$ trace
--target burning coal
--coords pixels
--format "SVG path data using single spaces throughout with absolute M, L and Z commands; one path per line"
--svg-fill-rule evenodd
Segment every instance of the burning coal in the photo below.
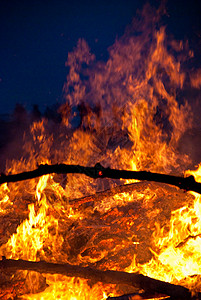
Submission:
M 118 169 L 141 170 L 171 174 L 181 174 L 195 164 L 198 154 L 191 155 L 192 151 L 187 144 L 193 128 L 195 127 L 194 114 L 199 95 L 191 106 L 191 94 L 183 92 L 191 90 L 200 90 L 200 69 L 193 73 L 188 70 L 185 63 L 193 59 L 193 53 L 184 42 L 171 40 L 166 34 L 165 27 L 160 26 L 160 11 L 153 11 L 146 5 L 139 20 L 135 20 L 127 29 L 123 37 L 117 40 L 110 48 L 107 62 L 96 61 L 85 40 L 80 39 L 75 49 L 68 56 L 66 64 L 68 71 L 67 79 L 63 89 L 65 102 L 57 109 L 58 120 L 38 116 L 37 120 L 28 120 L 25 127 L 30 127 L 23 132 L 18 158 L 7 160 L 5 173 L 17 173 L 34 169 L 41 164 L 51 164 L 62 163 L 92 166 L 99 162 L 104 166 Z M 0 254 L 8 259 L 18 259 L 56 263 L 69 263 L 74 265 L 89 266 L 102 270 L 111 270 L 131 272 L 139 272 L 150 277 L 185 286 L 195 293 L 200 291 L 200 256 L 201 234 L 200 228 L 201 200 L 199 194 L 187 193 L 166 185 L 124 180 L 93 179 L 82 175 L 43 175 L 40 179 L 32 179 L 26 182 L 0 185 L 0 200 Z M 137 291 L 132 287 L 98 283 L 79 278 L 72 278 L 61 275 L 40 274 L 33 271 L 17 271 L 12 274 L 3 270 L 1 274 L 1 299 L 77 299 L 105 299 L 109 296 L 116 296 Z M 125 188 L 111 193 L 120 185 L 133 182 L 132 189 Z M 186 174 L 193 174 L 200 183 L 200 168 L 195 172 L 187 171 Z

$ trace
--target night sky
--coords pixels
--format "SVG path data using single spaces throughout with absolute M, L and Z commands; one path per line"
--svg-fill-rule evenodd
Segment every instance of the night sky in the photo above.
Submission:
M 0 115 L 11 113 L 14 110 L 16 103 L 22 104 L 26 109 L 31 110 L 34 104 L 38 104 L 41 111 L 44 111 L 46 107 L 58 102 L 62 102 L 62 88 L 66 79 L 67 71 L 65 64 L 68 53 L 73 50 L 79 38 L 84 38 L 90 46 L 91 50 L 96 56 L 97 60 L 107 60 L 107 50 L 115 41 L 115 39 L 123 35 L 126 26 L 131 23 L 132 19 L 136 14 L 136 10 L 142 8 L 146 1 L 127 0 L 105 1 L 88 1 L 32 0 L 0 0 Z M 175 1 L 166 2 L 167 12 L 165 21 L 167 26 L 167 31 L 174 35 L 176 39 L 188 39 L 197 54 L 200 54 L 201 38 L 201 14 L 200 1 Z M 158 7 L 160 1 L 148 1 L 151 5 Z

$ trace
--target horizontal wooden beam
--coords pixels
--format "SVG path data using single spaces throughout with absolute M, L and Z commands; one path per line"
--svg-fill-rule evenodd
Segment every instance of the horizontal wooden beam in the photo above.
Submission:
M 186 288 L 182 286 L 176 285 L 151 278 L 138 273 L 129 273 L 121 271 L 105 270 L 100 270 L 89 267 L 83 267 L 76 265 L 71 265 L 66 263 L 62 264 L 54 263 L 49 263 L 44 261 L 40 261 L 36 262 L 32 261 L 7 259 L 4 256 L 0 263 L 0 269 L 8 271 L 26 270 L 35 271 L 41 273 L 57 274 L 61 274 L 70 277 L 77 277 L 94 280 L 92 282 L 101 282 L 109 284 L 125 284 L 139 288 L 149 292 L 149 291 L 167 295 L 177 299 L 190 300 L 201 299 L 201 292 L 195 296 L 191 296 L 191 292 Z
M 2 173 L 0 177 L 0 184 L 19 181 L 26 180 L 38 177 L 44 175 L 53 173 L 62 174 L 76 173 L 79 174 L 85 174 L 85 175 L 95 179 L 100 178 L 125 179 L 131 179 L 151 181 L 169 184 L 178 187 L 187 191 L 194 191 L 201 194 L 201 183 L 195 181 L 194 176 L 185 177 L 181 177 L 164 174 L 148 172 L 146 171 L 139 171 L 119 170 L 115 169 L 105 168 L 99 163 L 92 167 L 86 167 L 78 165 L 70 165 L 62 164 L 46 165 L 48 164 L 41 165 L 36 169 L 31 171 L 14 174 L 6 175 Z

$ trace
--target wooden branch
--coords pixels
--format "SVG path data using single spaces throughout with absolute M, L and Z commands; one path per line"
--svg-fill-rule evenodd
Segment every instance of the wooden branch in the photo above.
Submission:
M 143 293 L 139 293 L 125 294 L 120 296 L 112 297 L 109 296 L 106 300 L 127 300 L 138 299 L 142 300 L 145 299 L 143 300 L 149 299 L 149 300 L 154 298 L 155 299 L 162 299 L 160 298 L 165 296 L 165 295 L 153 293 L 152 294 L 144 292 Z M 169 300 L 172 298 L 168 297 L 169 298 L 165 297 L 165 300 Z
M 190 239 L 194 239 L 194 241 L 197 237 L 201 237 L 201 234 L 198 234 L 194 236 L 192 235 L 190 235 L 187 237 L 177 245 L 176 244 L 175 248 L 179 248 L 186 244 Z
M 75 277 L 79 277 L 92 280 L 96 282 L 101 282 L 109 284 L 125 284 L 133 286 L 146 291 L 157 292 L 155 293 L 163 294 L 174 297 L 174 299 L 181 299 L 186 300 L 191 299 L 201 299 L 201 293 L 197 294 L 197 298 L 195 296 L 191 297 L 191 292 L 187 288 L 158 280 L 150 278 L 141 274 L 137 273 L 129 273 L 118 271 L 109 270 L 105 271 L 94 269 L 90 267 L 83 267 L 75 265 L 66 264 L 50 263 L 43 261 L 36 262 L 23 260 L 19 260 L 7 259 L 4 256 L 0 263 L 0 269 L 3 270 L 15 271 L 18 270 L 28 270 L 35 271 L 40 273 L 61 274 L 66 276 Z
M 36 170 L 16 174 L 6 175 L 1 173 L 0 180 L 0 184 L 8 182 L 13 182 L 25 180 L 35 178 L 44 175 L 52 173 L 64 174 L 73 173 L 84 174 L 94 179 L 98 178 L 102 178 L 123 179 L 131 179 L 144 180 L 164 183 L 176 186 L 187 191 L 191 190 L 201 194 L 201 183 L 196 182 L 193 176 L 185 177 L 187 178 L 163 174 L 147 172 L 148 171 L 137 171 L 119 170 L 115 169 L 105 168 L 99 163 L 92 167 L 85 167 L 78 165 L 68 165 L 64 164 L 46 165 L 48 164 L 40 165 Z
M 75 207 L 86 204 L 92 202 L 100 202 L 106 198 L 111 197 L 119 193 L 131 192 L 138 187 L 139 190 L 138 184 L 141 182 L 135 182 L 137 183 L 126 184 L 117 186 L 110 189 L 102 190 L 104 191 L 99 191 L 93 194 L 79 198 L 69 199 L 69 204 L 74 206 Z

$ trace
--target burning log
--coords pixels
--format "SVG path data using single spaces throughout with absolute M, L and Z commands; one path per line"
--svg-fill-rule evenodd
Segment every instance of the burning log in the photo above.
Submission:
M 131 192 L 138 187 L 136 186 L 140 183 L 135 182 L 137 183 L 126 184 L 117 186 L 113 188 L 108 189 L 101 191 L 99 191 L 91 195 L 85 196 L 80 198 L 70 199 L 69 200 L 69 204 L 73 205 L 74 207 L 87 204 L 89 203 L 93 203 L 99 201 L 99 202 L 106 198 L 111 197 L 119 193 L 130 192 Z
M 193 191 L 201 194 L 201 183 L 195 181 L 194 177 L 192 175 L 188 177 L 180 177 L 171 175 L 155 173 L 144 171 L 133 171 L 112 169 L 108 168 L 104 168 L 101 164 L 97 163 L 94 167 L 86 167 L 78 165 L 68 165 L 64 164 L 46 165 L 48 164 L 41 165 L 36 169 L 31 171 L 14 174 L 9 175 L 1 174 L 0 179 L 0 184 L 8 182 L 13 182 L 25 180 L 34 178 L 52 173 L 62 174 L 75 173 L 80 174 L 84 174 L 90 177 L 95 179 L 100 178 L 125 179 L 133 179 L 151 181 L 169 184 L 178 187 L 187 191 Z
M 102 281 L 100 282 L 111 284 L 125 284 L 139 288 L 149 292 L 153 292 L 170 296 L 176 299 L 201 299 L 201 292 L 196 296 L 191 296 L 191 292 L 186 288 L 182 286 L 172 284 L 151 278 L 138 273 L 129 273 L 121 271 L 117 271 L 109 270 L 105 271 L 91 268 L 92 267 L 83 267 L 75 265 L 66 264 L 50 263 L 43 261 L 34 262 L 32 261 L 7 259 L 3 257 L 3 258 L 0 262 L 0 268 L 3 270 L 15 271 L 20 270 L 26 270 L 35 271 L 41 273 L 57 274 L 61 274 L 69 277 L 79 277 L 92 280 L 96 282 Z
M 138 293 L 126 294 L 121 296 L 113 297 L 108 297 L 107 300 L 141 300 L 146 299 L 144 300 L 149 299 L 164 299 L 165 296 L 165 300 L 170 300 L 173 298 L 168 297 L 163 295 L 155 294 L 152 293 L 152 294 L 144 292 L 145 293 Z
M 16 299 L 17 295 L 21 293 L 25 293 L 25 287 L 24 289 L 25 284 L 25 280 L 15 280 L 17 281 L 7 282 L 0 283 L 0 299 L 12 299 Z M 9 298 L 8 298 L 8 294 L 11 297 Z

